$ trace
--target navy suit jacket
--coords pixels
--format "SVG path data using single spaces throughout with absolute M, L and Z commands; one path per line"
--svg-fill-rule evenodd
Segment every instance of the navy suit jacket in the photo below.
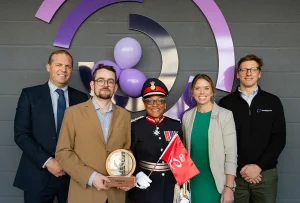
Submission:
M 19 99 L 14 122 L 14 138 L 16 143 L 23 152 L 22 155 L 14 182 L 14 186 L 26 191 L 41 191 L 46 187 L 47 183 L 52 175 L 47 169 L 42 167 L 49 157 L 54 157 L 57 143 L 57 136 L 50 92 L 48 83 L 23 89 Z M 88 100 L 88 96 L 84 93 L 69 87 L 68 88 L 69 106 L 78 104 Z M 69 177 L 66 175 L 59 178 L 57 180 L 69 181 Z

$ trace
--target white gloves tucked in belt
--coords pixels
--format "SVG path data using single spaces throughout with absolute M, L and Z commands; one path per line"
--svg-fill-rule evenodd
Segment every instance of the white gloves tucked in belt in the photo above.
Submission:
M 187 197 L 188 195 L 188 199 L 186 199 L 183 195 L 183 190 L 181 187 L 180 194 L 180 203 L 189 203 L 190 201 L 189 202 L 190 198 L 190 194 L 188 190 L 186 192 Z
M 137 187 L 141 189 L 145 189 L 149 187 L 151 182 L 153 181 L 142 171 L 140 172 L 136 175 L 137 182 L 136 183 L 136 187 Z

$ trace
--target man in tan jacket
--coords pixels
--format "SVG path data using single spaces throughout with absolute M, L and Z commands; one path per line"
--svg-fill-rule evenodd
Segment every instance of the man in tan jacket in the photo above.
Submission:
M 71 177 L 68 200 L 69 203 L 121 203 L 125 201 L 125 192 L 130 188 L 108 188 L 104 186 L 105 181 L 111 182 L 106 176 L 108 175 L 105 165 L 108 155 L 113 151 L 119 149 L 129 149 L 131 142 L 130 136 L 131 128 L 130 129 L 131 121 L 130 114 L 125 110 L 113 104 L 111 101 L 112 95 L 116 92 L 118 87 L 116 83 L 116 71 L 111 67 L 100 64 L 95 70 L 90 85 L 95 96 L 88 101 L 78 105 L 71 107 L 66 110 L 56 150 L 56 159 L 62 167 Z

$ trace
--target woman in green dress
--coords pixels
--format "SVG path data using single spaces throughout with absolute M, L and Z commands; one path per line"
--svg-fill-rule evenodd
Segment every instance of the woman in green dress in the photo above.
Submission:
M 200 172 L 201 173 L 190 180 L 190 186 L 191 202 L 196 203 L 231 203 L 234 198 L 233 193 L 235 185 L 234 180 L 236 174 L 237 162 L 237 156 L 236 133 L 232 112 L 223 108 L 218 106 L 214 101 L 215 89 L 213 82 L 209 76 L 203 74 L 199 74 L 194 77 L 192 82 L 190 91 L 197 104 L 194 108 L 186 112 L 183 116 L 182 125 L 183 125 L 184 137 L 185 143 L 190 155 Z

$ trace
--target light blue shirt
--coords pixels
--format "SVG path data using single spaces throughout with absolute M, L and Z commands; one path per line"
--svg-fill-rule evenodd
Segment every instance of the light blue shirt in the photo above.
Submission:
M 64 94 L 66 102 L 66 108 L 70 107 L 69 106 L 68 90 L 68 86 L 62 87 L 64 88 L 60 88 L 56 87 L 49 79 L 48 84 L 50 89 L 50 93 L 52 104 L 53 111 L 55 123 L 55 127 L 57 130 L 57 106 L 59 95 L 56 91 L 56 89 L 60 89 L 64 91 Z M 44 162 L 43 168 L 45 168 L 47 163 L 48 163 L 51 158 L 52 160 L 52 157 L 49 157 L 45 163 Z
M 239 86 L 238 91 L 239 91 L 242 98 L 248 103 L 249 107 L 250 107 L 251 104 L 254 97 L 257 95 L 258 91 L 258 87 L 248 96 L 241 91 Z
M 108 132 L 112 116 L 113 111 L 112 108 L 112 103 L 110 103 L 109 107 L 107 112 L 102 112 L 98 104 L 93 97 L 92 102 L 93 104 L 97 114 L 97 116 L 100 122 L 104 138 L 105 142 L 106 143 L 107 143 L 108 137 Z M 98 172 L 94 171 L 90 177 L 88 183 L 89 186 L 91 186 L 93 185 L 93 181 Z
M 104 136 L 105 143 L 107 143 L 108 137 L 108 132 L 112 116 L 112 105 L 111 101 L 107 112 L 102 112 L 99 106 L 93 97 L 92 102 L 94 106 L 99 120 L 101 124 L 102 131 Z

